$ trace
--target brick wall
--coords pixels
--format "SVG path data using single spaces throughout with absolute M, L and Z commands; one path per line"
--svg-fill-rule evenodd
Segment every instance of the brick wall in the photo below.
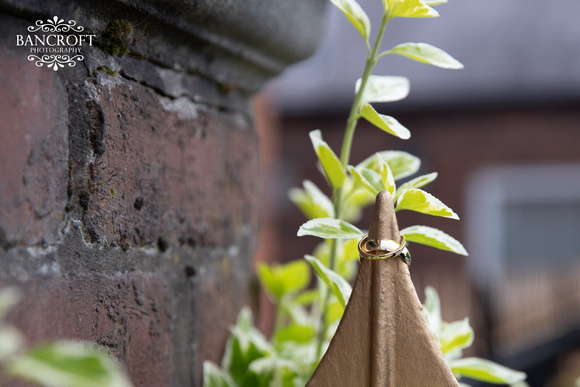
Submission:
M 251 39 L 244 44 L 232 44 L 232 36 L 223 36 L 217 21 L 201 15 L 217 8 L 221 16 L 225 8 L 202 2 L 187 12 L 173 3 L 162 9 L 143 3 L 105 2 L 93 3 L 15 1 L 0 1 L 0 284 L 18 285 L 24 297 L 8 318 L 33 343 L 60 338 L 89 340 L 105 346 L 124 363 L 135 386 L 200 385 L 202 360 L 210 359 L 219 362 L 229 329 L 242 305 L 248 303 L 252 278 L 251 264 L 260 224 L 260 192 L 258 140 L 248 99 L 270 77 L 283 69 L 285 65 L 309 55 L 317 44 L 320 25 L 299 32 L 300 42 L 259 29 L 288 30 L 296 20 L 282 11 L 280 25 L 255 28 L 254 21 L 245 27 L 242 13 L 226 20 L 237 25 L 239 39 Z M 29 25 L 53 15 L 75 20 L 101 43 L 84 50 L 84 62 L 54 71 L 28 61 L 25 48 L 15 46 L 15 34 L 25 34 Z M 285 2 L 272 5 L 245 11 L 257 17 L 274 17 Z M 113 41 L 123 49 L 110 50 L 112 28 L 118 22 L 126 28 L 122 41 Z M 260 39 L 287 39 L 291 48 L 261 46 Z M 324 2 L 311 2 L 322 13 Z

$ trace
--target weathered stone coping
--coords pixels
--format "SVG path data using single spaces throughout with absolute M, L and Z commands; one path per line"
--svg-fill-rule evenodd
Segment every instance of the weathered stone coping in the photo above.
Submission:
M 323 31 L 326 0 L 192 0 L 188 1 L 130 0 L 83 2 L 79 1 L 9 0 L 0 0 L 0 10 L 28 18 L 32 21 L 57 15 L 67 20 L 72 19 L 99 37 L 103 36 L 111 22 L 122 20 L 130 23 L 131 33 L 126 40 L 127 55 L 149 60 L 166 67 L 204 76 L 220 84 L 225 88 L 239 88 L 250 93 L 257 91 L 269 78 L 283 71 L 286 66 L 310 56 L 317 47 Z

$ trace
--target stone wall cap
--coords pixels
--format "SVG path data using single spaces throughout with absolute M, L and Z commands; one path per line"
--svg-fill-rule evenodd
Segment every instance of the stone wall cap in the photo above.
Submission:
M 286 66 L 304 59 L 312 55 L 320 43 L 326 24 L 326 0 L 242 0 L 116 0 L 107 0 L 98 2 L 25 0 L 0 0 L 0 9 L 32 20 L 57 16 L 66 19 L 73 19 L 99 35 L 105 31 L 109 23 L 116 19 L 126 19 L 134 25 L 133 42 L 127 54 L 144 58 L 169 67 L 199 74 L 225 85 L 237 87 L 252 93 L 260 88 L 265 81 L 283 71 Z

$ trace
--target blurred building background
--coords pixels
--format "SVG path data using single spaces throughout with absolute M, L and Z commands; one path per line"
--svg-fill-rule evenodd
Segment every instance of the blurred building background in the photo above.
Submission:
M 442 17 L 431 19 L 393 19 L 386 30 L 384 49 L 405 42 L 427 42 L 443 49 L 465 64 L 464 71 L 443 70 L 393 56 L 382 58 L 374 74 L 407 76 L 411 81 L 411 95 L 404 101 L 378 106 L 377 111 L 394 116 L 413 133 L 406 142 L 387 135 L 361 120 L 355 137 L 351 163 L 357 163 L 377 151 L 392 149 L 407 151 L 423 159 L 420 173 L 438 172 L 440 178 L 425 188 L 460 214 L 460 222 L 402 211 L 398 213 L 400 228 L 419 223 L 439 228 L 463 242 L 471 256 L 465 258 L 414 244 L 411 275 L 422 300 L 425 285 L 435 286 L 442 297 L 444 319 L 450 321 L 469 316 L 477 334 L 473 353 L 528 372 L 530 386 L 569 386 L 580 374 L 580 25 L 574 16 L 580 13 L 579 0 L 517 1 L 488 0 L 484 2 L 454 1 L 437 7 Z M 264 136 L 269 214 L 265 222 L 269 243 L 267 259 L 285 261 L 301 258 L 317 244 L 315 238 L 296 238 L 296 232 L 304 220 L 285 194 L 307 178 L 325 188 L 325 183 L 314 167 L 315 157 L 307 132 L 320 128 L 326 141 L 338 152 L 356 81 L 363 69 L 365 52 L 363 40 L 338 10 L 329 11 L 327 35 L 316 56 L 294 67 L 267 89 L 262 111 L 277 116 Z M 377 0 L 359 1 L 377 27 L 382 4 Z M 359 226 L 368 227 L 368 216 Z

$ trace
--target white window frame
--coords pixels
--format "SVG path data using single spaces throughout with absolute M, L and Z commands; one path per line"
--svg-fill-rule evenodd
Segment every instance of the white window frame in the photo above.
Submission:
M 546 164 L 500 165 L 482 167 L 472 174 L 467 183 L 465 201 L 466 205 L 467 249 L 469 253 L 468 266 L 472 280 L 485 289 L 504 279 L 506 265 L 505 248 L 505 234 L 502 211 L 507 204 L 515 202 L 525 204 L 553 202 L 569 202 L 580 203 L 580 164 Z

